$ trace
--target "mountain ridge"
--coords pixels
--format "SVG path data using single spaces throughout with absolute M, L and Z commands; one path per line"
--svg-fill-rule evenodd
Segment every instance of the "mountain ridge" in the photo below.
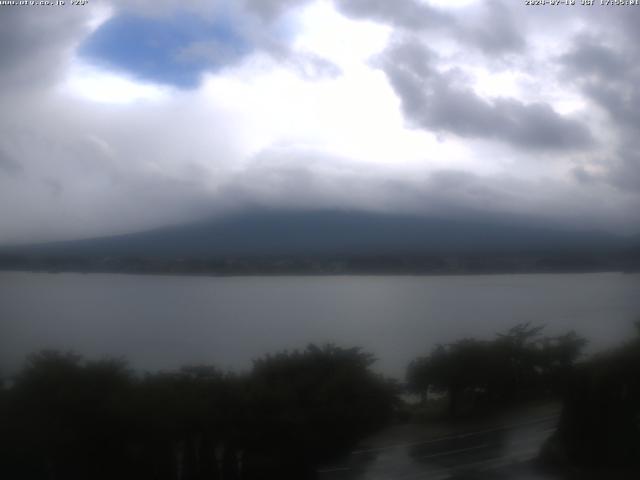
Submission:
M 179 225 L 161 227 L 140 232 L 83 239 L 3 247 L 0 251 L 40 254 L 109 255 L 123 255 L 171 257 L 282 255 L 424 254 L 517 253 L 565 250 L 576 251 L 616 249 L 634 245 L 633 237 L 625 237 L 598 231 L 563 230 L 545 226 L 534 226 L 494 220 L 456 219 L 335 210 L 289 211 L 268 210 L 248 212 Z

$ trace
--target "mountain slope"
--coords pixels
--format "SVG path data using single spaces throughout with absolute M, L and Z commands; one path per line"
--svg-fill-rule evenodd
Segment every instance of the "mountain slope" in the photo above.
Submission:
M 61 255 L 86 256 L 134 256 L 164 258 L 194 258 L 236 256 L 246 257 L 275 255 L 298 256 L 356 255 L 480 254 L 570 253 L 611 251 L 624 248 L 628 242 L 623 238 L 600 232 L 574 232 L 502 222 L 436 218 L 426 218 L 417 216 L 333 211 L 259 211 L 240 214 L 184 225 L 168 227 L 139 233 L 118 236 L 16 247 L 9 250 L 14 253 L 26 253 L 40 256 Z

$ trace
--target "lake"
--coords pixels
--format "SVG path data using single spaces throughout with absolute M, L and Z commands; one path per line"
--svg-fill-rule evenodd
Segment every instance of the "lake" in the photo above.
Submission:
M 0 372 L 8 373 L 19 367 L 27 354 L 43 348 L 69 349 L 93 358 L 109 355 L 126 357 L 134 368 L 145 370 L 172 369 L 185 364 L 212 363 L 224 369 L 244 370 L 250 367 L 252 358 L 282 349 L 302 348 L 308 343 L 332 342 L 341 346 L 359 346 L 377 355 L 376 370 L 402 379 L 408 361 L 419 355 L 428 353 L 433 346 L 467 336 L 488 338 L 522 321 L 547 325 L 546 332 L 553 335 L 572 329 L 589 338 L 591 351 L 614 345 L 633 333 L 633 320 L 640 318 L 640 275 L 615 273 L 448 276 L 342 276 L 218 277 L 156 276 L 105 274 L 0 272 Z

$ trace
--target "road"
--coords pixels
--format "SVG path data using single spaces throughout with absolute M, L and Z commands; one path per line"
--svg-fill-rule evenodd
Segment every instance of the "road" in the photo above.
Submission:
M 351 453 L 346 461 L 342 464 L 324 467 L 318 471 L 320 480 L 418 480 L 473 479 L 529 480 L 549 478 L 533 471 L 530 461 L 537 455 L 543 442 L 552 434 L 555 429 L 558 418 L 557 413 L 495 426 L 491 428 L 461 432 L 429 439 L 364 448 Z

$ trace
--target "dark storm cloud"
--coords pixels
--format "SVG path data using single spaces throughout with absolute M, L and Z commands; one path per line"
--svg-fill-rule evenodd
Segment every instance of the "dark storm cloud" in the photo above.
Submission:
M 16 161 L 7 155 L 4 151 L 0 150 L 0 174 L 2 173 L 12 175 L 16 175 L 23 172 L 23 167 Z
M 591 145 L 592 139 L 588 129 L 577 120 L 559 115 L 547 104 L 538 102 L 527 104 L 512 98 L 483 99 L 465 84 L 465 79 L 455 68 L 441 72 L 432 65 L 437 55 L 415 39 L 401 41 L 389 48 L 377 61 L 388 77 L 392 85 L 402 102 L 403 111 L 408 120 L 417 127 L 455 134 L 464 137 L 492 139 L 530 150 L 542 150 L 582 148 Z
M 595 183 L 601 181 L 601 177 L 600 179 L 599 176 L 595 175 L 587 170 L 583 165 L 579 165 L 571 169 L 571 174 L 576 181 L 584 185 L 594 184 Z
M 635 130 L 640 129 L 640 93 L 637 88 L 640 77 L 639 61 L 640 57 L 636 50 L 621 49 L 615 50 L 611 47 L 596 43 L 596 39 L 577 36 L 574 42 L 579 45 L 559 59 L 566 70 L 567 79 L 578 86 L 584 94 L 606 111 L 612 120 L 618 123 L 621 128 Z
M 46 85 L 64 68 L 66 55 L 78 36 L 87 30 L 86 17 L 80 9 L 61 8 L 54 13 L 45 8 L 21 8 L 1 7 L 0 20 L 0 68 L 3 88 L 19 86 L 23 88 L 33 86 Z
M 600 76 L 618 77 L 628 69 L 628 65 L 624 58 L 617 52 L 611 48 L 602 44 L 601 40 L 588 36 L 583 36 L 579 35 L 574 40 L 578 46 L 569 52 L 561 56 L 561 61 L 566 67 L 570 75 L 587 76 L 593 75 Z
M 419 214 L 457 214 L 477 212 L 483 215 L 499 211 L 516 211 L 523 206 L 520 198 L 509 189 L 515 188 L 513 182 L 490 179 L 466 171 L 449 169 L 417 174 L 409 182 L 403 173 L 383 166 L 374 166 L 334 155 L 296 149 L 292 150 L 274 149 L 260 152 L 248 163 L 247 168 L 228 178 L 227 182 L 218 190 L 218 196 L 237 208 L 260 205 L 275 208 L 345 208 L 389 212 L 411 212 Z
M 418 0 L 333 0 L 335 7 L 343 14 L 351 18 L 359 20 L 370 20 L 391 25 L 393 27 L 415 31 L 436 30 L 451 27 L 458 24 L 457 18 L 445 10 L 431 6 Z M 248 10 L 258 14 L 263 19 L 272 20 L 293 8 L 311 3 L 312 0 L 244 0 Z M 477 38 L 495 35 L 490 30 L 498 30 L 497 35 L 501 36 L 502 25 L 489 25 L 482 32 L 478 31 Z M 487 39 L 487 43 L 492 43 L 492 40 Z
M 228 208 L 239 209 L 258 206 L 277 208 L 312 209 L 351 209 L 392 213 L 409 212 L 416 214 L 500 220 L 529 219 L 564 227 L 571 225 L 581 228 L 592 228 L 629 226 L 629 218 L 637 218 L 633 202 L 626 203 L 592 202 L 592 190 L 576 186 L 568 189 L 565 183 L 550 179 L 538 182 L 507 175 L 483 175 L 459 169 L 440 169 L 430 172 L 418 172 L 408 179 L 405 173 L 383 166 L 373 167 L 369 164 L 359 164 L 350 159 L 310 151 L 277 149 L 262 152 L 250 161 L 245 169 L 233 176 L 218 190 L 219 201 L 225 201 Z M 592 187 L 599 188 L 603 185 L 593 182 Z
M 462 41 L 480 50 L 489 55 L 494 55 L 512 52 L 519 52 L 523 51 L 527 43 L 511 11 L 502 1 L 492 0 L 484 4 L 477 20 L 468 25 L 459 27 L 451 33 Z
M 245 0 L 248 9 L 258 14 L 262 18 L 266 20 L 272 20 L 290 9 L 310 2 L 310 0 Z
M 640 143 L 637 139 L 633 141 L 628 140 L 627 144 L 620 150 L 617 160 L 614 161 L 609 173 L 609 180 L 615 185 L 621 188 L 637 192 L 640 191 Z M 640 135 L 640 132 L 635 133 Z
M 606 113 L 608 121 L 607 125 L 615 134 L 614 140 L 618 145 L 611 149 L 609 161 L 604 165 L 605 173 L 597 178 L 621 189 L 640 192 L 640 92 L 637 87 L 640 82 L 640 54 L 634 44 L 640 37 L 637 31 L 638 15 L 616 15 L 609 18 L 610 35 L 603 37 L 579 34 L 574 37 L 574 48 L 559 58 L 566 80 Z
M 467 15 L 463 12 L 455 15 L 449 11 L 437 8 L 416 0 L 335 0 L 335 4 L 345 15 L 358 19 L 366 19 L 388 24 L 401 29 L 422 33 L 440 32 L 486 54 L 495 55 L 522 50 L 527 43 L 522 35 L 509 8 L 499 0 L 491 0 L 478 7 L 472 7 L 474 15 Z

